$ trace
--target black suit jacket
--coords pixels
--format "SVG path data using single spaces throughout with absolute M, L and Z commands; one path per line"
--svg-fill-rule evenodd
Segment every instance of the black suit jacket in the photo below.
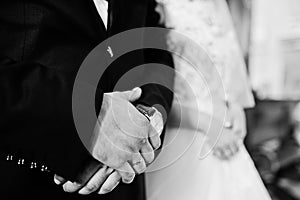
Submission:
M 0 6 L 0 151 L 3 155 L 12 154 L 15 159 L 24 158 L 28 165 L 32 160 L 40 165 L 46 165 L 52 171 L 72 181 L 82 181 L 79 175 L 89 165 L 95 172 L 100 164 L 89 153 L 82 144 L 77 134 L 72 117 L 72 92 L 74 80 L 81 63 L 91 50 L 105 39 L 113 35 L 129 29 L 148 26 L 158 26 L 159 15 L 154 12 L 155 5 L 154 0 L 110 0 L 110 22 L 108 30 L 106 30 L 92 0 L 2 0 Z M 95 107 L 99 112 L 103 93 L 113 91 L 114 86 L 119 77 L 134 66 L 147 62 L 158 62 L 172 66 L 172 58 L 168 53 L 160 51 L 142 50 L 127 55 L 115 62 L 103 76 L 99 85 Z M 144 93 L 138 103 L 149 105 L 160 104 L 169 112 L 172 100 L 172 93 L 164 88 L 153 84 L 149 84 L 142 87 Z

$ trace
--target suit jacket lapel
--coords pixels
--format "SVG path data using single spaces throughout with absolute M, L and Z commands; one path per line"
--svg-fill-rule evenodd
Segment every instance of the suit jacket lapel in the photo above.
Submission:
M 96 25 L 100 28 L 97 30 L 99 33 L 99 38 L 101 34 L 105 39 L 107 36 L 107 31 L 102 19 L 98 12 L 93 0 L 88 0 L 90 1 L 89 5 L 90 3 L 90 11 L 93 16 L 93 20 L 95 24 L 98 24 Z
M 126 30 L 134 28 L 143 27 L 145 24 L 145 19 L 147 12 L 147 6 L 149 0 L 109 0 L 108 17 L 108 21 L 107 30 L 97 10 L 93 0 L 89 0 L 90 2 L 91 9 L 90 9 L 93 16 L 95 22 L 99 28 L 99 34 L 103 35 L 104 37 L 108 37 Z
M 113 1 L 115 0 L 109 0 L 108 3 L 109 1 L 108 11 L 108 15 L 107 30 L 107 35 L 109 35 L 111 27 L 112 27 L 112 24 L 114 16 L 113 15 L 114 11 L 113 6 L 115 2 Z

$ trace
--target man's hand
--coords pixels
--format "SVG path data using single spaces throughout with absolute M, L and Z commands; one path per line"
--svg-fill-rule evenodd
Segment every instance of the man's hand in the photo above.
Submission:
M 74 182 L 68 181 L 62 177 L 57 175 L 54 176 L 54 182 L 58 185 L 62 185 L 65 192 L 74 192 L 79 191 L 79 194 L 86 195 L 96 191 L 101 187 L 105 180 L 106 181 L 110 181 L 106 178 L 109 176 L 113 173 L 113 169 L 106 166 L 103 166 L 98 170 L 86 184 L 81 184 Z M 118 185 L 116 183 L 115 186 L 113 186 L 106 184 L 106 188 L 104 189 L 108 190 L 110 188 L 114 189 L 114 187 Z M 119 176 L 117 180 L 120 180 Z
M 78 193 L 82 195 L 87 195 L 97 191 L 99 195 L 100 194 L 106 194 L 114 190 L 121 181 L 122 178 L 119 172 L 113 170 L 113 169 L 106 166 L 103 166 L 88 182 L 88 183 L 84 185 L 68 181 L 62 177 L 57 175 L 54 176 L 54 182 L 58 185 L 62 185 L 65 192 L 74 192 L 79 191 Z
M 121 179 L 125 183 L 131 183 L 136 175 L 142 173 L 146 170 L 146 164 L 151 163 L 154 159 L 154 150 L 160 147 L 161 143 L 159 135 L 160 135 L 150 124 L 149 120 L 136 109 L 131 103 L 140 98 L 141 94 L 141 88 L 136 88 L 130 91 L 109 93 L 104 94 L 103 102 L 97 124 L 96 125 L 93 141 L 90 151 L 95 158 L 106 165 L 99 170 L 85 185 L 70 182 L 59 176 L 55 175 L 55 182 L 58 184 L 63 184 L 63 187 L 66 192 L 75 192 L 79 190 L 79 194 L 89 194 L 96 191 L 101 187 L 99 194 L 104 194 L 113 190 L 119 183 Z
M 149 120 L 134 107 L 132 103 L 141 97 L 141 89 L 137 88 L 130 91 L 109 93 L 104 95 L 103 101 L 98 121 L 96 125 L 94 143 L 91 148 L 92 155 L 98 160 L 108 166 L 119 171 L 120 174 L 124 183 L 130 183 L 134 180 L 135 173 L 139 174 L 144 172 L 146 169 L 146 164 L 151 163 L 154 159 L 154 149 L 158 149 L 161 143 L 159 135 L 150 124 Z

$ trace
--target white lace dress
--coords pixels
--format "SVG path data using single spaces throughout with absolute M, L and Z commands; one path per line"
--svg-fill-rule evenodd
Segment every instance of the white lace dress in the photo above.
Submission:
M 245 64 L 243 60 L 241 51 L 236 38 L 228 8 L 225 0 L 160 0 L 158 9 L 167 27 L 172 28 L 176 31 L 188 37 L 199 46 L 202 53 L 198 54 L 184 39 L 171 31 L 168 38 L 169 46 L 171 50 L 177 49 L 183 56 L 197 63 L 196 69 L 188 62 L 178 56 L 174 56 L 175 67 L 179 74 L 175 79 L 175 96 L 182 107 L 193 108 L 195 100 L 201 113 L 213 114 L 212 96 L 219 98 L 221 103 L 224 99 L 234 102 L 244 107 L 252 107 L 254 103 L 247 77 Z M 249 155 L 244 146 L 234 158 L 229 161 L 221 161 L 210 154 L 205 157 L 199 157 L 201 151 L 210 149 L 206 136 L 197 130 L 178 128 L 171 128 L 166 131 L 166 136 L 163 150 L 154 163 L 150 166 L 146 175 L 147 200 L 251 200 L 255 199 L 264 200 L 271 200 L 259 176 Z M 216 69 L 217 74 L 213 72 L 212 68 Z M 191 121 L 196 117 L 191 116 Z M 225 96 L 222 94 L 225 89 Z M 175 101 L 174 106 L 178 106 Z

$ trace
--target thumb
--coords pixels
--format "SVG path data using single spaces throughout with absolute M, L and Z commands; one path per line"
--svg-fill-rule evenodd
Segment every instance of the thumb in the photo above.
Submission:
M 131 102 L 133 102 L 137 100 L 141 97 L 142 92 L 141 88 L 137 87 L 129 91 L 122 92 L 123 95 L 125 99 Z

